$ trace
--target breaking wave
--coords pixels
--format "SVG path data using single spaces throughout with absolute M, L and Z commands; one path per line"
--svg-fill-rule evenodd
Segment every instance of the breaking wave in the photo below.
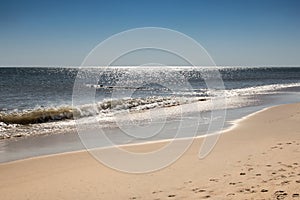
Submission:
M 93 104 L 87 104 L 76 107 L 70 106 L 66 106 L 43 108 L 38 108 L 30 110 L 7 112 L 0 112 L 0 122 L 8 124 L 20 124 L 22 125 L 43 123 L 56 121 L 69 120 L 76 118 L 90 117 L 96 115 L 105 117 L 124 112 L 140 111 L 145 110 L 175 106 L 192 103 L 199 101 L 204 101 L 214 97 L 214 92 L 209 90 L 200 92 L 195 90 L 196 91 L 182 91 L 181 96 L 175 95 L 177 96 L 156 96 L 141 98 L 134 98 L 114 99 L 106 100 Z M 294 83 L 290 84 L 276 84 L 251 87 L 225 90 L 225 94 L 226 98 L 242 96 L 247 96 L 263 94 L 271 94 L 281 89 L 292 87 L 300 87 L 300 83 Z
M 39 108 L 31 110 L 27 110 L 19 112 L 9 112 L 11 113 L 0 112 L 0 122 L 8 124 L 20 124 L 24 125 L 42 123 L 65 120 L 77 118 L 87 117 L 95 115 L 100 115 L 107 116 L 122 112 L 133 111 L 138 111 L 151 109 L 163 107 L 169 107 L 201 101 L 205 101 L 205 98 L 200 98 L 170 97 L 159 97 L 155 96 L 157 97 L 138 98 L 117 99 L 113 100 L 107 100 L 94 104 L 83 105 L 78 107 L 67 106 L 47 108 Z

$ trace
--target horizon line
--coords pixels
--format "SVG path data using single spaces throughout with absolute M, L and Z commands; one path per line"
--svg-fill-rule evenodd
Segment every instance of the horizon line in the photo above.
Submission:
M 88 66 L 76 65 L 0 65 L 0 68 L 75 68 L 88 67 L 92 68 L 101 67 L 154 67 L 154 65 L 148 65 L 150 66 L 144 65 L 113 65 L 107 66 L 103 65 L 92 65 Z M 287 65 L 283 64 L 277 65 L 272 64 L 268 65 L 214 65 L 200 66 L 202 65 L 197 66 L 193 66 L 177 65 L 163 65 L 159 67 L 222 67 L 226 68 L 231 67 L 300 67 L 300 64 Z

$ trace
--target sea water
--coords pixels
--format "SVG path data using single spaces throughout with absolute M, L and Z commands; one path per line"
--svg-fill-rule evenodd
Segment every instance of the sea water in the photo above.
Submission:
M 187 128 L 194 125 L 191 119 L 200 118 L 202 123 L 199 127 L 195 136 L 209 134 L 208 127 L 211 120 L 211 115 L 214 110 L 226 110 L 224 128 L 228 127 L 231 121 L 268 106 L 299 101 L 300 77 L 300 68 L 296 67 L 191 67 L 126 67 L 101 67 L 85 68 L 84 71 L 93 76 L 86 77 L 83 82 L 77 81 L 82 79 L 82 70 L 78 68 L 63 67 L 49 68 L 42 67 L 28 68 L 13 67 L 7 68 L 0 68 L 0 131 L 1 149 L 7 153 L 7 149 L 11 149 L 20 144 L 26 147 L 26 153 L 15 155 L 7 155 L 1 160 L 11 160 L 36 155 L 82 149 L 76 134 L 76 120 L 88 120 L 92 118 L 98 122 L 100 128 L 104 129 L 109 138 L 116 144 L 124 144 L 173 138 L 180 121 Z M 129 136 L 123 133 L 121 129 L 125 127 L 138 134 L 144 130 L 149 129 L 149 125 L 157 122 L 157 126 L 164 123 L 159 135 Z M 206 78 L 211 74 L 210 70 L 217 71 L 220 76 L 215 88 L 206 83 L 213 77 Z M 76 96 L 74 102 L 74 90 L 78 89 L 75 83 L 82 83 L 82 90 L 92 91 L 92 95 Z M 48 141 L 45 145 L 41 145 L 45 136 Z M 28 148 L 27 142 L 35 144 Z M 217 94 L 222 94 L 220 98 Z

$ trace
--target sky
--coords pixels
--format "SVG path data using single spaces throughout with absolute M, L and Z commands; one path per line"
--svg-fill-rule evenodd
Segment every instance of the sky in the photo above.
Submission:
M 77 66 L 81 64 L 88 53 L 98 44 L 109 37 L 120 32 L 130 29 L 142 27 L 163 27 L 181 32 L 194 39 L 204 47 L 211 56 L 217 65 L 251 66 L 256 65 L 300 65 L 300 0 L 294 0 L 167 0 L 118 0 L 95 0 L 0 0 L 0 66 L 29 66 L 33 65 L 44 66 Z

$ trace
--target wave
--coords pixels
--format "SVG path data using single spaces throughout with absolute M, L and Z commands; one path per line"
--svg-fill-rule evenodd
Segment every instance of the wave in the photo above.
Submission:
M 246 96 L 255 95 L 270 94 L 278 92 L 280 90 L 288 88 L 296 87 L 300 87 L 300 83 L 290 83 L 286 84 L 273 84 L 267 85 L 257 86 L 242 88 L 227 90 L 225 92 L 227 97 L 240 96 Z
M 81 118 L 96 115 L 102 115 L 107 116 L 126 111 L 139 111 L 157 108 L 164 107 L 170 107 L 184 104 L 191 103 L 198 101 L 204 101 L 207 99 L 201 98 L 195 98 L 173 97 L 175 96 L 167 97 L 156 97 L 138 98 L 117 99 L 101 101 L 96 104 L 91 104 L 83 105 L 76 107 L 68 106 L 53 108 L 39 108 L 31 110 L 27 110 L 20 112 L 14 112 L 8 113 L 0 112 L 0 122 L 8 124 L 20 124 L 24 125 L 42 123 L 65 120 L 77 118 Z
M 66 107 L 62 107 L 60 108 L 53 108 L 43 109 L 29 110 L 21 112 L 5 113 L 0 113 L 0 122 L 3 122 L 7 124 L 23 124 L 21 125 L 40 123 L 55 121 L 68 119 L 72 119 L 73 115 L 74 109 Z
M 205 101 L 216 96 L 215 91 L 207 90 L 205 93 L 202 89 L 201 91 L 194 90 L 192 91 L 183 91 L 179 94 L 175 94 L 174 96 L 154 96 L 142 98 L 111 99 L 102 101 L 95 104 L 88 104 L 77 106 L 67 106 L 44 108 L 38 108 L 30 110 L 7 112 L 0 112 L 0 123 L 11 124 L 19 124 L 23 125 L 43 123 L 66 120 L 71 120 L 75 118 L 80 118 L 94 116 L 96 115 L 105 118 L 124 112 L 128 112 L 140 111 L 158 108 L 170 107 L 202 101 Z M 249 96 L 275 93 L 281 89 L 292 87 L 300 87 L 300 83 L 293 83 L 291 84 L 279 84 L 267 85 L 251 87 L 226 90 L 220 95 L 225 95 L 226 98 L 244 96 Z M 204 92 L 205 96 L 203 97 Z

